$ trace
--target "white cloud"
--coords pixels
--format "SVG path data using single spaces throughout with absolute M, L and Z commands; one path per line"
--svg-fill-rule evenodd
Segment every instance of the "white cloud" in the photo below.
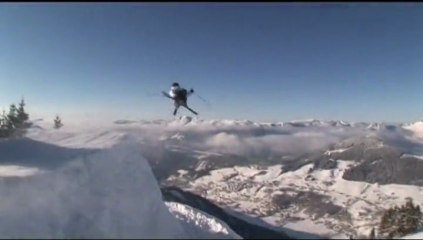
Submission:
M 369 130 L 365 124 L 356 127 L 340 126 L 332 126 L 325 124 L 314 126 L 296 127 L 288 125 L 280 126 L 266 126 L 250 122 L 233 120 L 229 121 L 190 119 L 183 118 L 175 121 L 129 122 L 125 124 L 116 124 L 110 128 L 95 127 L 97 130 L 81 132 L 88 140 L 97 135 L 95 142 L 101 144 L 107 144 L 111 139 L 116 142 L 125 137 L 131 137 L 142 144 L 148 144 L 149 148 L 145 148 L 145 151 L 157 153 L 172 148 L 177 145 L 186 149 L 246 155 L 252 154 L 262 156 L 266 154 L 300 154 L 324 148 L 348 138 L 363 136 L 373 136 L 378 137 L 390 143 L 399 145 L 403 147 L 412 146 L 414 150 L 419 147 L 418 143 L 410 144 L 406 138 L 410 133 L 399 127 L 393 130 L 382 127 L 376 130 Z M 172 138 L 176 134 L 182 138 Z M 85 141 L 83 146 L 90 142 Z M 62 130 L 70 131 L 70 128 Z M 56 140 L 56 144 L 61 142 Z
M 301 132 L 299 133 L 295 133 L 291 135 L 272 134 L 261 136 L 252 136 L 243 138 L 236 134 L 219 133 L 207 138 L 205 145 L 212 151 L 237 154 L 258 154 L 269 151 L 280 154 L 287 153 L 294 154 L 304 153 L 320 149 L 325 147 L 338 141 L 340 137 L 333 136 L 320 132 Z

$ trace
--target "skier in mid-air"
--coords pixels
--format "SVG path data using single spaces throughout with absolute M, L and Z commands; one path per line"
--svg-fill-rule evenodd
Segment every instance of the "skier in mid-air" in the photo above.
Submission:
M 170 90 L 168 94 L 164 92 L 162 93 L 167 97 L 173 99 L 174 101 L 175 111 L 174 109 L 173 115 L 176 115 L 177 111 L 180 106 L 182 106 L 186 108 L 196 115 L 198 115 L 198 113 L 192 109 L 188 107 L 187 102 L 187 97 L 193 93 L 195 91 L 191 88 L 189 92 L 185 89 L 181 87 L 180 87 L 179 83 L 175 82 L 172 85 Z

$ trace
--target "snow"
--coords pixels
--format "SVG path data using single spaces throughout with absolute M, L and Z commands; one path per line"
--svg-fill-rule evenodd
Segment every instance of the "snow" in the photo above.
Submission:
M 345 148 L 341 149 L 331 150 L 325 151 L 326 156 L 327 155 L 331 155 L 333 153 L 341 153 L 349 149 L 350 148 Z
M 119 131 L 118 129 L 108 128 L 93 128 L 84 130 L 78 129 L 61 129 L 57 130 L 53 129 L 35 130 L 30 130 L 27 135 L 27 137 L 43 142 L 71 148 L 108 148 L 120 142 L 120 141 L 127 133 L 124 131 Z
M 308 120 L 272 123 L 259 123 L 246 120 L 204 120 L 199 118 L 181 117 L 171 121 L 159 120 L 148 121 L 120 120 L 109 126 L 93 126 L 81 128 L 66 125 L 60 129 L 52 129 L 52 125 L 37 121 L 38 127 L 31 128 L 27 136 L 31 139 L 65 149 L 94 149 L 109 152 L 101 158 L 91 154 L 86 161 L 80 153 L 79 159 L 70 163 L 104 161 L 111 169 L 102 168 L 100 164 L 88 164 L 91 168 L 79 166 L 78 170 L 86 174 L 76 176 L 64 174 L 63 179 L 56 174 L 64 169 L 74 169 L 68 165 L 60 170 L 47 171 L 36 166 L 29 167 L 12 164 L 0 166 L 0 177 L 17 176 L 22 178 L 51 179 L 54 187 L 52 192 L 40 187 L 33 187 L 41 193 L 20 193 L 29 199 L 40 198 L 44 195 L 49 196 L 48 204 L 35 205 L 24 200 L 22 209 L 15 210 L 21 214 L 5 226 L 9 226 L 38 214 L 34 209 L 44 209 L 56 225 L 55 229 L 63 229 L 48 236 L 64 236 L 75 229 L 87 236 L 104 231 L 107 236 L 121 236 L 122 232 L 93 224 L 92 228 L 79 231 L 79 226 L 69 229 L 70 225 L 56 215 L 65 214 L 58 206 L 61 199 L 53 194 L 60 192 L 63 196 L 67 192 L 74 192 L 82 198 L 70 197 L 69 203 L 65 201 L 66 215 L 71 212 L 85 216 L 100 215 L 101 222 L 106 225 L 113 221 L 120 221 L 116 212 L 125 211 L 131 219 L 136 219 L 133 215 L 137 212 L 143 216 L 158 215 L 150 219 L 157 224 L 164 224 L 171 229 L 165 229 L 170 237 L 193 236 L 203 232 L 202 238 L 210 237 L 214 230 L 218 237 L 232 237 L 231 230 L 217 220 L 214 222 L 201 212 L 195 211 L 186 206 L 164 203 L 155 196 L 152 201 L 158 201 L 157 208 L 161 215 L 154 212 L 141 213 L 143 204 L 139 210 L 128 199 L 129 210 L 118 204 L 116 194 L 143 202 L 141 192 L 152 191 L 154 195 L 158 188 L 144 189 L 144 179 L 129 180 L 131 175 L 143 167 L 133 167 L 132 171 L 112 164 L 113 160 L 117 164 L 125 153 L 115 148 L 123 143 L 135 144 L 128 152 L 133 154 L 132 161 L 144 162 L 141 153 L 136 153 L 142 144 L 147 143 L 152 147 L 143 151 L 160 151 L 164 148 L 191 156 L 199 160 L 195 166 L 199 170 L 206 168 L 210 157 L 221 157 L 229 153 L 261 159 L 263 151 L 290 156 L 327 147 L 350 137 L 369 135 L 400 139 L 410 137 L 413 142 L 421 144 L 423 122 L 413 123 L 394 130 L 395 134 L 384 134 L 390 132 L 379 123 L 349 123 L 341 121 L 332 121 Z M 379 211 L 395 204 L 402 204 L 405 197 L 410 196 L 418 203 L 423 203 L 420 196 L 423 192 L 421 187 L 393 184 L 380 186 L 375 184 L 342 180 L 343 172 L 354 162 L 338 160 L 338 169 L 309 171 L 314 164 L 308 164 L 295 171 L 282 172 L 280 163 L 263 169 L 257 169 L 247 166 L 240 166 L 217 169 L 190 183 L 192 189 L 203 187 L 211 199 L 228 204 L 241 211 L 265 218 L 276 225 L 318 234 L 326 233 L 332 236 L 333 232 L 320 226 L 333 220 L 323 217 L 320 223 L 312 219 L 308 219 L 290 223 L 273 221 L 281 216 L 267 216 L 264 209 L 270 206 L 272 194 L 280 193 L 282 188 L 290 188 L 300 191 L 314 191 L 329 197 L 331 202 L 346 209 L 352 216 L 351 222 L 357 227 L 353 230 L 368 234 L 371 225 L 377 221 Z M 123 184 L 131 186 L 133 193 L 121 189 L 104 175 L 114 175 L 116 171 L 121 171 Z M 96 173 L 110 185 L 110 193 L 87 179 L 97 179 Z M 0 191 L 6 191 L 11 198 L 23 190 L 13 190 L 0 185 Z M 22 183 L 18 189 L 30 189 L 31 184 L 37 184 L 38 180 L 31 183 Z M 92 210 L 85 210 L 93 198 L 100 204 L 91 206 Z M 336 149 L 325 152 L 328 154 L 345 151 L 347 149 Z M 109 209 L 117 209 L 112 213 L 103 213 L 102 207 Z M 177 175 L 182 178 L 188 173 L 181 169 Z M 311 182 L 305 178 L 310 175 L 317 180 Z M 55 207 L 56 210 L 47 211 L 47 205 Z M 149 228 L 147 233 L 154 235 L 154 228 Z M 86 186 L 72 185 L 75 180 Z M 295 210 L 289 209 L 288 213 L 296 216 Z M 0 213 L 4 207 L 5 203 L 0 202 Z M 11 200 L 8 206 L 17 209 Z M 20 237 L 17 230 L 11 236 Z M 88 185 L 92 191 L 88 192 L 84 190 Z M 103 194 L 104 200 L 94 194 Z M 170 210 L 172 216 L 162 213 Z M 31 205 L 31 212 L 27 209 L 26 205 Z M 129 220 L 122 223 L 130 225 Z M 286 190 L 284 194 L 292 194 Z M 61 188 L 59 183 L 66 185 Z M 77 206 L 84 210 L 77 210 Z
M 206 169 L 207 163 L 207 161 L 203 161 L 199 162 L 199 163 L 196 168 L 195 171 L 200 171 Z
M 281 165 L 275 165 L 262 169 L 256 169 L 249 167 L 239 167 L 223 168 L 211 171 L 209 175 L 193 180 L 191 189 L 207 189 L 207 198 L 212 199 L 218 202 L 223 202 L 234 209 L 254 217 L 259 217 L 270 224 L 283 228 L 289 235 L 289 230 L 300 231 L 322 236 L 327 236 L 331 238 L 337 238 L 348 235 L 339 231 L 336 220 L 324 217 L 314 219 L 309 215 L 296 211 L 295 207 L 284 210 L 283 214 L 299 217 L 304 220 L 283 222 L 282 217 L 277 214 L 270 217 L 266 212 L 272 205 L 271 200 L 273 195 L 282 193 L 290 195 L 298 191 L 312 191 L 327 196 L 333 204 L 340 206 L 350 214 L 352 223 L 358 234 L 369 234 L 371 226 L 379 221 L 380 211 L 394 205 L 402 205 L 407 197 L 412 197 L 417 204 L 422 204 L 423 187 L 409 185 L 391 184 L 382 185 L 356 181 L 347 181 L 342 178 L 344 171 L 352 165 L 358 164 L 350 161 L 338 160 L 338 168 L 329 170 L 316 170 L 309 174 L 309 169 L 314 165 L 308 163 L 295 171 L 281 172 Z M 305 179 L 309 175 L 313 176 L 315 180 L 310 182 Z M 310 239 L 305 235 L 300 233 L 297 237 Z M 333 223 L 338 228 L 328 227 Z
M 38 174 L 42 171 L 38 168 L 32 167 L 26 167 L 15 165 L 0 165 L 0 177 L 25 177 L 37 174 Z
M 231 230 L 229 226 L 225 223 L 202 211 L 198 210 L 186 205 L 174 202 L 168 202 L 164 203 L 169 207 L 170 212 L 176 216 L 177 218 L 182 220 L 193 225 L 198 226 L 201 231 L 205 230 L 211 233 L 210 238 L 216 238 L 217 236 L 222 237 L 226 237 L 230 236 L 236 239 L 241 239 L 241 237 Z
M 422 232 L 418 232 L 418 233 L 407 235 L 399 239 L 423 239 L 423 230 Z
M 403 128 L 412 132 L 415 138 L 417 138 L 417 140 L 423 141 L 423 121 L 419 121 L 417 122 L 403 126 Z
M 179 133 L 176 134 L 170 137 L 171 139 L 182 140 L 184 139 L 184 136 Z
M 33 151 L 33 153 L 47 152 L 50 145 L 55 142 L 61 145 L 54 145 L 55 152 L 67 152 L 69 146 L 80 147 L 89 145 L 99 147 L 100 151 L 75 155 L 72 161 L 63 161 L 63 165 L 55 169 L 32 168 L 13 165 L 0 166 L 0 177 L 21 176 L 21 180 L 11 183 L 0 181 L 0 193 L 2 197 L 0 204 L 0 238 L 7 238 L 166 238 L 170 239 L 203 238 L 240 238 L 227 225 L 189 207 L 163 202 L 159 186 L 147 162 L 143 157 L 138 145 L 129 138 L 118 140 L 122 133 L 110 130 L 92 131 L 56 131 L 42 130 L 28 134 L 34 138 L 46 140 L 27 149 L 23 147 L 38 141 L 24 139 L 4 142 L 0 144 L 13 144 L 15 149 L 22 147 L 21 151 Z M 64 155 L 43 154 L 52 158 Z M 46 159 L 61 162 L 62 159 Z M 9 153 L 9 157 L 19 153 Z
M 291 222 L 284 225 L 282 226 L 286 229 L 288 229 L 298 231 L 304 231 L 305 228 L 309 232 L 311 232 L 315 234 L 324 235 L 328 235 L 328 233 L 332 231 L 322 224 L 316 223 L 308 219 L 304 219 L 306 220 L 302 220 L 295 222 Z M 292 234 L 291 232 L 291 236 L 297 239 L 310 239 L 310 237 L 299 234 Z
M 409 157 L 411 157 L 423 160 L 423 156 L 421 155 L 416 155 L 408 154 L 404 154 L 400 157 L 402 158 Z
M 30 179 L 19 182 L 13 189 L 9 189 L 5 186 L 1 186 L 2 198 L 0 205 L 1 214 L 0 221 L 0 236 L 8 238 L 24 238 L 28 237 L 37 238 L 89 238 L 96 237 L 119 238 L 148 237 L 180 238 L 186 236 L 185 231 L 171 215 L 162 201 L 159 189 L 147 164 L 136 149 L 127 146 L 103 151 L 84 158 L 80 157 L 59 170 L 35 176 Z

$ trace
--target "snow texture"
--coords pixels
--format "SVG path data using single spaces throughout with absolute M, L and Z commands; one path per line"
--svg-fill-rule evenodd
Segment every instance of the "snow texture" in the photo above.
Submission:
M 423 239 L 423 231 L 421 232 L 416 233 L 408 235 L 407 235 L 401 238 L 402 239 Z
M 210 237 L 215 238 L 218 236 L 222 238 L 228 238 L 228 236 L 233 237 L 237 239 L 241 239 L 241 237 L 230 229 L 230 227 L 225 223 L 204 212 L 183 204 L 174 202 L 164 202 L 169 208 L 170 212 L 174 214 L 177 218 L 187 223 L 197 226 L 202 231 L 206 231 L 211 233 Z
M 148 164 L 143 158 L 137 145 L 126 142 L 88 155 L 81 155 L 74 160 L 57 169 L 36 174 L 30 177 L 23 178 L 18 181 L 0 181 L 0 194 L 2 198 L 0 202 L 0 238 L 173 238 L 181 239 L 192 238 L 215 238 L 219 236 L 227 238 L 238 237 L 230 230 L 216 220 L 201 216 L 202 226 L 206 224 L 208 229 L 203 230 L 197 226 L 190 224 L 184 224 L 173 215 L 163 201 L 159 187 Z M 191 209 L 190 213 L 195 217 L 189 221 L 197 221 L 195 210 Z M 216 230 L 218 234 L 211 235 Z M 15 144 L 20 145 L 18 140 Z

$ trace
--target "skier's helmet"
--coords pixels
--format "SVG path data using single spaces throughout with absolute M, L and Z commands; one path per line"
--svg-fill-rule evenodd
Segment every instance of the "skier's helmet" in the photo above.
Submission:
M 179 83 L 175 82 L 172 84 L 172 87 L 179 87 Z

